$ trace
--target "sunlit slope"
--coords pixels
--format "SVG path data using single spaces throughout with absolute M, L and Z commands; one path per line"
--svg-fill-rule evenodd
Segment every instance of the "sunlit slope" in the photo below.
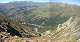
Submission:
M 46 40 L 44 41 L 46 42 L 50 42 L 48 41 L 53 42 L 53 41 L 56 42 L 80 42 L 80 22 L 79 24 L 80 20 L 80 18 L 79 20 L 80 16 L 75 16 L 73 17 L 72 17 L 68 20 L 62 24 L 59 24 L 56 30 L 52 31 L 45 32 L 45 35 L 41 37 L 42 41 Z
M 47 17 L 49 17 L 50 14 L 54 14 L 52 15 L 59 14 L 64 14 L 66 16 L 79 15 L 80 15 L 80 11 L 79 13 L 80 9 L 80 7 L 75 5 L 64 4 L 60 3 L 52 3 L 48 4 L 45 8 L 45 5 L 44 7 L 40 7 L 32 11 L 33 14 L 36 15 Z

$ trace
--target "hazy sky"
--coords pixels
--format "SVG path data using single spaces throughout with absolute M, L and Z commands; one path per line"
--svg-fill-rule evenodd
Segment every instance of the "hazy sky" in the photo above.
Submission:
M 16 1 L 28 1 L 39 2 L 60 2 L 64 3 L 73 4 L 80 5 L 80 0 L 0 0 L 0 3 L 4 3 Z

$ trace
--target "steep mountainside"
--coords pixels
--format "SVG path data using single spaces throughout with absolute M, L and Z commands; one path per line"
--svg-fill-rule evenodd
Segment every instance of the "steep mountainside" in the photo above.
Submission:
M 4 15 L 9 17 L 11 19 L 15 21 L 20 21 L 22 24 L 27 26 L 27 25 L 31 27 L 32 28 L 38 28 L 44 31 L 46 31 L 44 30 L 46 27 L 46 30 L 50 29 L 52 29 L 53 28 L 54 30 L 57 26 L 57 25 L 62 23 L 69 19 L 70 16 L 75 16 L 75 15 L 79 16 L 80 14 L 79 10 L 80 12 L 80 7 L 75 5 L 71 5 L 60 3 L 42 3 L 32 2 L 18 1 L 20 2 L 16 2 L 4 3 L 0 4 L 0 15 Z
M 14 42 L 14 41 L 18 42 L 18 41 L 22 42 L 20 41 L 24 42 L 23 41 L 27 42 L 31 41 L 32 42 L 80 42 L 80 33 L 79 35 L 80 31 L 80 11 L 79 13 L 80 9 L 80 6 L 66 4 L 60 3 L 48 3 L 44 2 L 46 3 L 31 2 L 21 1 L 17 1 L 19 2 L 2 3 L 0 3 L 0 40 L 1 42 L 7 40 L 12 40 L 8 42 Z
M 80 19 L 79 20 L 80 16 L 73 16 L 73 17 L 71 17 L 70 19 L 65 22 L 63 24 L 60 24 L 58 26 L 57 29 L 52 32 L 49 31 L 44 33 L 48 33 L 41 38 L 46 40 L 47 42 L 51 41 L 50 42 L 53 42 L 54 41 L 54 42 L 80 42 Z M 48 40 L 48 41 L 47 41 Z

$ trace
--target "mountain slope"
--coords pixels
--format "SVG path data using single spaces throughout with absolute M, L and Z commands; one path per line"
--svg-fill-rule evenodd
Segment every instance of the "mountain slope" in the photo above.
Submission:
M 68 20 L 62 24 L 59 24 L 56 30 L 55 30 L 51 32 L 52 31 L 45 32 L 46 36 L 45 34 L 41 39 L 45 39 L 45 41 L 49 42 L 50 41 L 51 42 L 55 41 L 53 42 L 80 42 L 80 33 L 79 35 L 80 31 L 80 18 L 79 20 L 80 16 L 74 16 L 72 17 Z M 47 41 L 47 40 L 48 40 L 49 41 Z
M 80 11 L 79 13 L 80 7 L 75 5 L 71 5 L 59 3 L 43 3 L 31 2 L 27 2 L 22 1 L 18 2 L 13 2 L 2 4 L 0 6 L 1 6 L 0 9 L 0 14 L 2 15 L 6 15 L 7 16 L 11 19 L 15 21 L 20 21 L 20 22 L 25 24 L 22 24 L 27 26 L 28 23 L 30 28 L 31 25 L 31 28 L 36 28 L 34 27 L 39 28 L 40 27 L 41 31 L 43 26 L 44 30 L 46 27 L 47 31 L 49 29 L 53 29 L 54 28 L 55 29 L 56 28 L 58 24 L 60 24 L 64 22 L 68 19 L 69 19 L 70 16 L 73 16 L 78 15 L 76 16 L 80 15 Z

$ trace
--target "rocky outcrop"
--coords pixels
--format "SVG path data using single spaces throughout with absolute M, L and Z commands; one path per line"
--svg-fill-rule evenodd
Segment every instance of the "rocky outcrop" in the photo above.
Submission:
M 54 34 L 54 38 L 55 37 L 53 40 L 57 42 L 77 42 L 79 41 L 76 41 L 80 39 L 80 16 L 74 16 L 72 17 L 68 20 L 62 24 L 60 25 L 62 26 L 59 26 Z
M 0 32 L 3 32 L 10 33 L 10 35 L 14 36 L 17 35 L 15 36 L 20 36 L 22 35 L 18 32 L 20 31 L 18 31 L 9 25 L 9 23 L 2 22 L 0 25 Z
M 67 21 L 62 24 L 59 24 L 56 30 L 55 30 L 51 32 L 47 35 L 43 36 L 42 39 L 49 40 L 46 42 L 80 42 L 80 16 L 72 16 L 74 17 L 70 17 Z

